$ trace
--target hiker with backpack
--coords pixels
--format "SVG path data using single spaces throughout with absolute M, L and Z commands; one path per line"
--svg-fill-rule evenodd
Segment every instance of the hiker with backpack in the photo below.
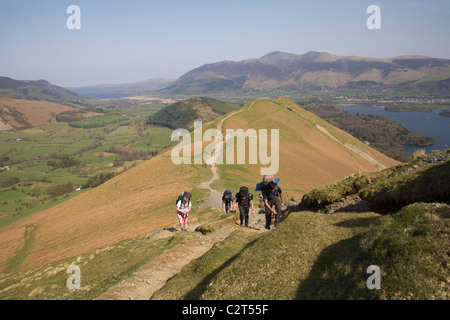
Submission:
M 251 210 L 253 215 L 254 215 L 253 194 L 249 193 L 249 189 L 245 186 L 241 186 L 238 193 L 236 193 L 236 203 L 238 204 L 240 215 L 240 224 L 242 227 L 245 221 L 245 226 L 248 227 L 249 213 L 250 206 L 251 206 Z
M 178 197 L 176 207 L 177 205 L 177 216 L 179 220 L 181 231 L 187 231 L 187 224 L 189 213 L 192 207 L 190 199 L 191 199 L 191 195 L 190 193 L 185 191 Z
M 284 215 L 282 210 L 283 202 L 282 195 L 282 191 L 275 180 L 276 179 L 265 178 L 264 182 L 261 189 L 265 206 L 266 218 L 266 229 L 270 230 L 272 215 L 273 214 L 275 218 L 274 225 L 276 228 L 280 222 L 284 219 Z M 274 211 L 273 206 L 276 206 Z
M 228 213 L 231 211 L 235 211 L 235 198 L 232 193 L 231 190 L 227 189 L 223 194 L 222 199 L 222 209 L 225 209 L 226 213 Z

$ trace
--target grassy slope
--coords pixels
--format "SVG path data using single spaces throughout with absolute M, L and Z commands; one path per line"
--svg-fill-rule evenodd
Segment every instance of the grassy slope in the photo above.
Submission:
M 117 123 L 98 128 L 88 129 L 71 128 L 67 123 L 57 123 L 20 130 L 0 133 L 0 154 L 10 158 L 10 170 L 0 173 L 0 180 L 16 177 L 21 181 L 13 187 L 0 187 L 0 228 L 31 214 L 48 208 L 81 192 L 79 191 L 70 193 L 54 198 L 48 198 L 48 189 L 57 184 L 72 182 L 74 189 L 83 185 L 89 177 L 106 172 L 119 171 L 135 165 L 144 160 L 129 161 L 125 162 L 122 167 L 113 167 L 113 162 L 119 156 L 105 151 L 117 144 L 126 145 L 130 148 L 142 151 L 149 152 L 153 149 L 160 149 L 172 143 L 167 136 L 172 132 L 169 128 L 155 127 L 143 127 L 144 116 L 163 107 L 162 105 L 127 109 L 123 112 L 142 116 L 130 119 L 130 125 L 120 127 Z M 53 170 L 47 163 L 52 154 L 65 154 L 81 163 L 72 167 Z
M 70 107 L 52 102 L 44 101 L 33 101 L 22 99 L 16 99 L 5 97 L 0 97 L 0 105 L 7 109 L 5 110 L 0 109 L 0 117 L 15 128 L 23 128 L 33 126 L 43 125 L 51 122 L 55 122 L 54 117 L 56 114 L 73 109 Z
M 0 265 L 3 270 L 11 271 L 26 270 L 91 252 L 133 238 L 140 237 L 177 223 L 176 216 L 172 211 L 174 198 L 183 189 L 192 189 L 195 200 L 206 196 L 206 192 L 191 187 L 211 178 L 210 169 L 192 165 L 176 166 L 170 162 L 170 149 L 158 156 L 126 172 L 96 188 L 59 205 L 31 216 L 1 230 L 0 235 Z M 316 129 L 313 124 L 318 123 L 335 136 L 363 148 L 364 146 L 347 134 L 328 125 L 313 115 L 306 112 L 287 99 L 279 99 L 275 101 L 259 101 L 254 104 L 253 109 L 232 117 L 225 122 L 224 128 L 280 128 L 280 170 L 279 175 L 282 180 L 284 190 L 295 195 L 302 194 L 317 185 L 338 180 L 358 170 L 378 170 L 375 166 L 371 165 Z M 258 166 L 220 166 L 221 182 L 236 188 L 241 184 L 253 185 L 261 179 Z M 393 161 L 366 148 L 374 157 L 388 165 Z M 217 120 L 208 126 L 215 126 Z M 195 220 L 197 211 L 192 215 Z M 297 112 L 288 110 L 288 106 Z
M 154 295 L 153 299 L 392 299 L 448 299 L 448 290 L 450 286 L 450 258 L 448 254 L 450 227 L 450 205 L 442 203 L 418 203 L 423 190 L 429 188 L 432 181 L 440 190 L 433 192 L 434 199 L 428 193 L 426 201 L 440 201 L 449 189 L 447 176 L 449 160 L 409 173 L 400 173 L 407 167 L 411 167 L 414 163 L 403 165 L 400 170 L 379 175 L 375 182 L 370 179 L 362 184 L 356 182 L 355 178 L 365 180 L 367 176 L 356 176 L 352 179 L 347 179 L 309 195 L 321 199 L 336 198 L 335 193 L 339 190 L 345 194 L 352 184 L 355 192 L 365 184 L 374 198 L 391 199 L 392 214 L 383 216 L 373 212 L 359 213 L 340 212 L 333 214 L 320 214 L 308 211 L 294 212 L 276 229 L 259 237 L 248 233 L 238 232 L 216 246 L 207 254 L 187 266 L 161 290 Z M 381 273 L 381 290 L 369 290 L 365 284 L 371 274 L 367 274 L 367 268 L 372 265 L 379 266 Z M 395 212 L 394 210 L 405 195 L 412 203 Z M 331 193 L 330 197 L 324 197 L 327 192 Z M 412 201 L 411 197 L 416 197 L 418 201 Z
M 389 167 L 399 163 L 387 157 L 367 146 L 343 131 L 336 128 L 300 107 L 288 99 L 280 98 L 271 101 L 261 100 L 253 104 L 253 107 L 226 120 L 223 125 L 223 130 L 241 128 L 245 131 L 249 128 L 260 129 L 272 129 L 279 129 L 280 135 L 280 168 L 276 176 L 280 177 L 282 187 L 290 197 L 294 196 L 299 197 L 313 188 L 339 180 L 359 171 L 378 171 L 379 169 L 352 152 L 317 129 L 316 125 L 326 128 L 328 132 L 344 143 L 349 143 L 368 153 L 378 161 Z M 227 165 L 218 165 L 222 179 L 214 184 L 216 188 L 237 190 L 241 184 L 253 187 L 257 182 L 261 181 L 260 168 L 267 166 L 255 165 Z M 244 110 L 253 102 L 243 106 Z M 269 145 L 268 150 L 272 150 Z
M 375 213 L 339 213 L 331 215 L 324 215 L 305 211 L 292 213 L 277 229 L 256 239 L 241 233 L 234 234 L 199 259 L 186 266 L 179 275 L 169 281 L 167 285 L 154 295 L 152 299 L 263 299 L 267 300 L 282 299 L 446 299 L 450 280 L 448 249 L 450 224 L 450 206 L 441 204 L 413 204 L 391 216 L 381 216 Z M 365 284 L 370 275 L 365 270 L 371 265 L 378 265 L 381 271 L 381 290 L 369 290 Z
M 1 230 L 0 239 L 2 250 L 0 257 L 0 263 L 3 268 L 7 267 L 12 268 L 13 258 L 16 253 L 26 255 L 21 261 L 21 268 L 35 267 L 48 262 L 78 254 L 109 245 L 125 239 L 142 235 L 176 223 L 176 216 L 173 212 L 174 195 L 178 190 L 189 189 L 196 179 L 199 169 L 192 166 L 175 166 L 170 160 L 170 153 L 165 153 L 124 173 L 100 186 L 47 210 L 42 211 Z M 34 231 L 34 239 L 30 240 L 29 249 L 25 252 L 17 252 L 23 242 L 23 233 L 27 226 Z M 172 173 L 171 179 L 166 179 L 167 171 Z
M 185 267 L 181 274 L 173 279 L 160 291 L 152 298 L 159 299 L 187 299 L 191 298 L 210 299 L 296 299 L 299 285 L 308 279 L 311 270 L 314 266 L 321 252 L 340 241 L 345 241 L 352 238 L 369 221 L 379 218 L 377 214 L 369 213 L 356 217 L 351 214 L 322 215 L 306 212 L 304 213 L 292 213 L 278 228 L 256 240 L 249 238 L 244 234 L 236 234 L 215 247 L 207 255 Z M 214 267 L 213 271 L 206 269 L 210 266 Z M 232 246 L 240 243 L 238 249 Z M 344 222 L 351 226 L 339 225 Z M 197 282 L 198 277 L 205 277 Z M 192 274 L 196 274 L 196 278 L 192 278 Z

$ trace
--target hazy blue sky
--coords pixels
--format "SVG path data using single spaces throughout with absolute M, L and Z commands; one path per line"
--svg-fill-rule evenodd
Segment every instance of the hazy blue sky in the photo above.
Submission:
M 207 63 L 229 60 L 235 61 L 260 57 L 273 51 L 282 51 L 300 54 L 313 50 L 340 55 L 352 55 L 374 57 L 391 57 L 409 54 L 416 54 L 450 59 L 450 0 L 369 0 L 357 0 L 349 1 L 327 0 L 306 1 L 296 0 L 164 0 L 82 0 L 0 0 L 0 75 L 22 80 L 45 79 L 55 84 L 68 87 L 107 83 L 121 83 L 139 81 L 158 77 L 177 78 L 192 69 Z M 381 8 L 381 30 L 370 30 L 366 27 L 367 7 L 374 4 Z M 65 26 L 70 14 L 66 13 L 67 7 L 74 4 L 81 8 L 81 30 L 70 30 Z

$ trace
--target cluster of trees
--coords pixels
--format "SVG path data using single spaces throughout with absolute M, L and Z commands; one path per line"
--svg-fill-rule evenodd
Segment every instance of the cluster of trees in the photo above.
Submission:
M 48 190 L 51 197 L 57 197 L 73 191 L 73 183 L 71 182 L 69 182 L 65 184 L 60 184 L 52 186 Z
M 188 105 L 182 101 L 171 105 L 159 111 L 153 115 L 149 117 L 146 123 L 157 126 L 161 126 L 169 128 L 174 130 L 178 128 L 187 128 L 192 127 L 194 120 L 198 119 L 198 115 L 196 110 L 190 105 Z
M 0 176 L 0 188 L 13 186 L 14 185 L 20 182 L 20 180 L 18 177 L 14 177 Z
M 207 110 L 207 108 L 211 108 L 213 117 L 230 112 L 239 108 L 238 106 L 212 98 L 198 97 L 177 102 L 166 107 L 149 117 L 146 124 L 148 124 L 167 127 L 171 129 L 185 128 L 188 129 L 192 128 L 194 120 L 203 119 L 206 114 L 199 114 L 198 110 Z
M 106 173 L 101 173 L 95 176 L 89 178 L 86 182 L 82 187 L 83 189 L 90 188 L 94 188 L 102 184 L 112 178 L 116 175 L 114 172 L 108 172 Z
M 132 161 L 142 159 L 147 159 L 149 155 L 152 153 L 144 149 L 132 149 L 132 148 L 121 145 L 115 145 L 107 150 L 107 152 L 113 153 L 119 155 L 115 158 L 114 162 L 114 166 L 121 166 L 123 165 L 125 161 Z
M 411 160 L 411 156 L 407 154 L 403 151 L 403 145 L 415 145 L 419 147 L 427 146 L 434 143 L 434 139 L 431 137 L 419 135 L 410 131 L 399 123 L 391 119 L 380 116 L 368 114 L 357 114 L 353 115 L 345 111 L 332 106 L 314 105 L 310 105 L 305 108 L 310 111 L 331 123 L 331 124 L 344 130 L 360 140 L 369 142 L 371 146 L 389 156 L 403 162 Z
M 80 149 L 73 153 L 72 155 L 78 155 L 82 154 L 87 151 L 95 149 L 101 146 L 102 144 L 102 142 L 100 141 L 95 141 L 90 145 Z
M 4 156 L 0 157 L 0 167 L 2 167 L 8 165 L 9 165 L 11 159 L 7 156 Z
M 78 165 L 80 162 L 79 160 L 71 157 L 65 156 L 61 156 L 53 155 L 55 156 L 47 161 L 47 165 L 50 166 L 54 167 L 54 169 L 62 168 L 66 168 Z

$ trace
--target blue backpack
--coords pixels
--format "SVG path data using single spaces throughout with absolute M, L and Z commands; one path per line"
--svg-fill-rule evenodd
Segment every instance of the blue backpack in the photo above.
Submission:
M 256 185 L 255 191 L 261 191 L 261 190 L 264 185 L 264 181 L 261 182 L 257 184 Z M 274 180 L 277 184 L 278 184 L 280 180 L 278 177 Z

